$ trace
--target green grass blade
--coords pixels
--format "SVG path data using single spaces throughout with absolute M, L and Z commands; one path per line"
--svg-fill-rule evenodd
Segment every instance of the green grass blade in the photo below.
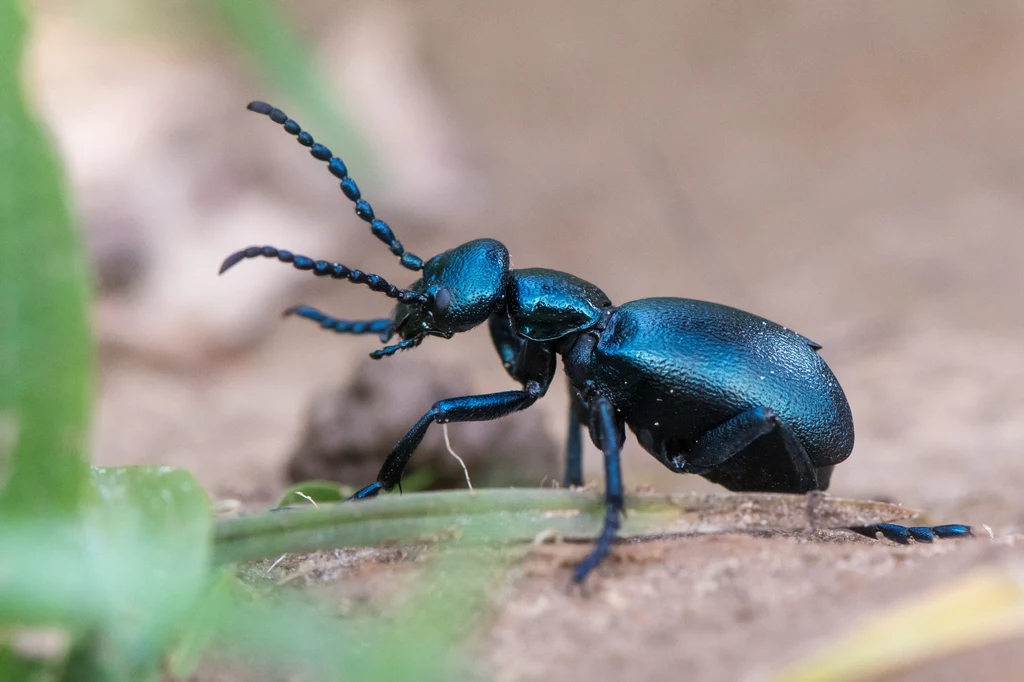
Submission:
M 265 513 L 257 516 L 226 520 L 217 524 L 215 532 L 215 563 L 274 557 L 281 554 L 349 546 L 372 546 L 387 543 L 412 544 L 456 537 L 467 543 L 525 541 L 551 529 L 566 537 L 594 537 L 600 530 L 604 516 L 603 494 L 593 491 L 540 489 L 487 489 L 474 491 L 449 491 L 386 496 L 357 503 L 343 503 Z M 772 494 L 632 494 L 627 497 L 627 513 L 621 530 L 621 537 L 760 530 L 797 531 L 811 526 L 807 496 Z M 820 528 L 836 528 L 909 518 L 916 512 L 884 503 L 851 501 L 822 496 L 815 504 L 813 525 Z
M 91 387 L 92 349 L 87 320 L 88 289 L 85 264 L 78 235 L 72 225 L 64 195 L 64 180 L 51 146 L 28 111 L 22 93 L 20 71 L 26 27 L 19 0 L 0 0 L 0 239 L 0 519 L 16 512 L 26 516 L 69 515 L 77 508 L 87 469 L 85 456 Z

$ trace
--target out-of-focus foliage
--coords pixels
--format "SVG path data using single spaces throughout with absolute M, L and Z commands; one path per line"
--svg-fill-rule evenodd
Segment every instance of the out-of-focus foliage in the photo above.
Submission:
M 1005 569 L 982 568 L 946 582 L 923 594 L 915 596 L 861 625 L 813 655 L 780 672 L 774 679 L 778 682 L 841 682 L 876 678 L 918 665 L 923 662 L 1010 638 L 1020 638 L 1024 632 L 1024 589 L 1019 572 Z
M 275 0 L 213 0 L 208 7 L 220 22 L 225 31 L 250 58 L 261 77 L 265 79 L 290 102 L 297 104 L 309 118 L 308 129 L 331 130 L 331 137 L 344 147 L 349 165 L 363 169 L 367 166 L 367 156 L 345 113 L 337 107 L 327 95 L 323 86 L 325 82 L 309 53 L 304 49 L 287 15 Z
M 21 53 L 27 28 L 17 0 L 0 0 L 0 125 L 0 519 L 16 513 L 34 516 L 68 516 L 77 508 L 86 471 L 85 448 L 88 425 L 92 367 L 92 348 L 87 321 L 88 286 L 83 254 L 66 205 L 63 178 L 51 146 L 25 105 L 20 82 Z
M 65 203 L 63 177 L 50 145 L 25 105 L 19 72 L 27 25 L 17 0 L 0 0 L 0 177 L 0 548 L 0 680 L 157 680 L 168 663 L 175 674 L 188 676 L 215 642 L 219 656 L 282 672 L 307 671 L 317 679 L 466 679 L 452 660 L 452 642 L 466 632 L 496 565 L 491 561 L 444 560 L 430 576 L 431 591 L 413 602 L 397 624 L 362 620 L 347 622 L 296 599 L 282 599 L 243 587 L 230 568 L 211 570 L 212 518 L 207 495 L 188 472 L 162 467 L 87 468 L 87 447 L 93 350 L 88 327 L 88 286 L 83 253 Z M 270 78 L 322 113 L 331 109 L 308 76 L 309 62 L 272 5 L 223 1 L 224 16 L 269 71 Z
M 150 679 L 158 674 L 163 657 L 206 585 L 211 517 L 205 493 L 188 472 L 162 467 L 94 468 L 81 518 L 73 522 L 29 521 L 0 524 L 0 543 L 6 549 L 0 559 L 0 623 L 64 628 L 74 642 L 74 651 L 66 664 L 66 679 Z
M 135 34 L 149 34 L 184 44 L 199 42 L 205 46 L 216 45 L 219 52 L 239 52 L 244 55 L 256 79 L 266 84 L 267 89 L 253 94 L 253 98 L 272 100 L 283 107 L 300 109 L 295 113 L 309 129 L 331 131 L 331 139 L 345 149 L 346 160 L 351 167 L 359 167 L 361 176 L 372 177 L 373 163 L 343 107 L 339 107 L 323 84 L 327 82 L 299 34 L 287 5 L 279 0 L 180 0 L 170 3 L 159 0 L 64 0 L 70 10 L 78 13 L 84 19 L 98 22 L 113 30 Z

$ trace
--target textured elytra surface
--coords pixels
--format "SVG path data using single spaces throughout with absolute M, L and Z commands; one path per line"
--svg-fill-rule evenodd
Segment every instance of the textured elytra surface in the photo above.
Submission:
M 595 379 L 601 391 L 626 410 L 626 421 L 658 450 L 667 449 L 669 457 L 681 453 L 707 431 L 750 408 L 770 408 L 795 432 L 816 466 L 835 464 L 847 458 L 853 445 L 853 428 L 849 405 L 834 375 L 806 338 L 775 323 L 729 307 L 686 299 L 654 298 L 625 303 L 612 316 L 594 355 Z M 761 444 L 756 441 L 740 456 L 756 463 Z

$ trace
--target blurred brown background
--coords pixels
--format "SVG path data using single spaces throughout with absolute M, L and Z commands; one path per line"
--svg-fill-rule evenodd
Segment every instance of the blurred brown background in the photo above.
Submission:
M 1024 483 L 1024 362 L 1022 358 L 1024 119 L 1024 8 L 1001 2 L 816 3 L 562 2 L 487 3 L 431 1 L 285 4 L 327 79 L 321 86 L 348 115 L 375 172 L 353 169 L 366 194 L 408 247 L 425 257 L 469 238 L 493 235 L 508 244 L 516 265 L 562 268 L 597 283 L 617 302 L 656 294 L 706 298 L 754 311 L 816 339 L 849 395 L 857 425 L 857 450 L 834 478 L 834 493 L 897 498 L 948 517 L 1018 524 L 1024 515 L 1016 493 Z M 371 270 L 405 283 L 404 272 L 355 217 L 327 174 L 274 127 L 242 109 L 255 96 L 281 103 L 228 42 L 174 25 L 146 4 L 40 5 L 30 81 L 70 165 L 71 182 L 104 287 L 97 302 L 97 327 L 105 348 L 95 452 L 99 462 L 160 462 L 188 466 L 218 495 L 261 496 L 277 488 L 313 390 L 349 377 L 376 341 L 336 337 L 276 316 L 286 305 L 308 301 L 348 318 L 387 313 L 387 302 L 357 287 L 317 281 L 271 263 L 250 263 L 218 279 L 215 266 L 232 249 L 265 242 Z M 444 344 L 435 339 L 390 361 L 414 376 L 422 365 L 444 362 L 466 367 L 476 390 L 499 390 L 509 385 L 481 330 Z M 633 445 L 628 482 L 684 487 L 700 483 L 671 476 Z M 559 444 L 564 430 L 565 392 L 556 386 L 540 408 Z M 314 134 L 347 158 L 329 129 Z
M 281 3 L 318 66 L 321 91 L 346 117 L 348 130 L 318 129 L 194 6 L 108 0 L 75 3 L 39 2 L 28 80 L 58 140 L 99 276 L 95 329 L 104 343 L 94 460 L 103 463 L 162 463 L 189 467 L 215 495 L 269 503 L 285 482 L 286 463 L 301 443 L 310 406 L 360 372 L 381 371 L 379 394 L 418 416 L 437 398 L 421 387 L 456 382 L 482 392 L 511 387 L 482 329 L 368 366 L 377 340 L 335 336 L 277 313 L 301 301 L 353 319 L 387 314 L 388 302 L 358 286 L 320 281 L 271 262 L 246 263 L 219 279 L 216 266 L 233 249 L 265 243 L 356 266 L 405 284 L 412 280 L 357 218 L 326 172 L 274 126 L 243 110 L 250 98 L 277 102 L 348 161 L 365 194 L 407 247 L 425 257 L 473 237 L 494 236 L 509 245 L 515 265 L 561 268 L 595 282 L 617 302 L 654 295 L 704 298 L 751 310 L 818 340 L 853 405 L 858 445 L 833 478 L 834 494 L 894 499 L 926 509 L 934 520 L 988 523 L 1003 535 L 1024 524 L 1024 226 L 1024 4 L 1003 2 L 609 2 L 589 0 L 500 3 L 459 0 Z M 552 590 L 550 576 L 524 581 L 483 645 L 506 679 L 535 679 L 560 666 L 583 678 L 736 679 L 768 661 L 791 660 L 804 641 L 841 631 L 848 616 L 991 557 L 983 547 L 934 559 L 881 545 L 770 544 L 749 537 L 671 544 L 653 565 L 603 568 L 602 600 L 581 602 Z M 631 442 L 626 484 L 671 489 L 711 486 L 697 479 L 672 476 Z M 565 428 L 565 389 L 557 384 L 517 431 L 547 429 L 559 451 Z M 480 468 L 489 450 L 463 425 L 451 426 L 453 446 Z M 600 481 L 596 452 L 588 451 L 589 478 Z

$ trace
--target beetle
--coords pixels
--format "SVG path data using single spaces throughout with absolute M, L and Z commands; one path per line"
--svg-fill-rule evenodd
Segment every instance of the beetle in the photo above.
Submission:
M 280 125 L 327 167 L 374 236 L 384 242 L 405 268 L 422 274 L 408 289 L 396 287 L 378 275 L 268 246 L 253 246 L 234 253 L 221 264 L 221 274 L 245 258 L 270 257 L 316 275 L 356 282 L 397 301 L 391 317 L 364 321 L 341 320 L 306 305 L 285 311 L 340 334 L 377 334 L 385 344 L 396 334 L 401 341 L 370 353 L 375 360 L 415 347 L 431 336 L 447 339 L 485 323 L 507 373 L 523 387 L 518 390 L 443 399 L 435 403 L 390 451 L 375 481 L 356 492 L 350 500 L 372 498 L 399 485 L 404 468 L 432 423 L 493 420 L 530 407 L 548 391 L 560 356 L 571 388 L 565 481 L 570 486 L 582 486 L 582 428 L 604 457 L 606 511 L 603 528 L 591 553 L 576 567 L 573 577 L 578 584 L 612 551 L 625 505 L 620 456 L 627 425 L 643 448 L 674 473 L 697 474 L 732 491 L 802 493 L 827 489 L 834 466 L 849 457 L 855 440 L 851 410 L 839 382 L 819 354 L 822 346 L 787 328 L 747 312 L 715 303 L 679 298 L 648 298 L 615 305 L 597 286 L 568 273 L 542 268 L 512 269 L 508 249 L 496 239 L 475 239 L 424 261 L 406 249 L 363 197 L 344 163 L 278 108 L 257 100 L 247 107 Z M 908 528 L 890 523 L 851 528 L 854 532 L 904 543 L 970 535 L 971 527 L 959 524 Z

